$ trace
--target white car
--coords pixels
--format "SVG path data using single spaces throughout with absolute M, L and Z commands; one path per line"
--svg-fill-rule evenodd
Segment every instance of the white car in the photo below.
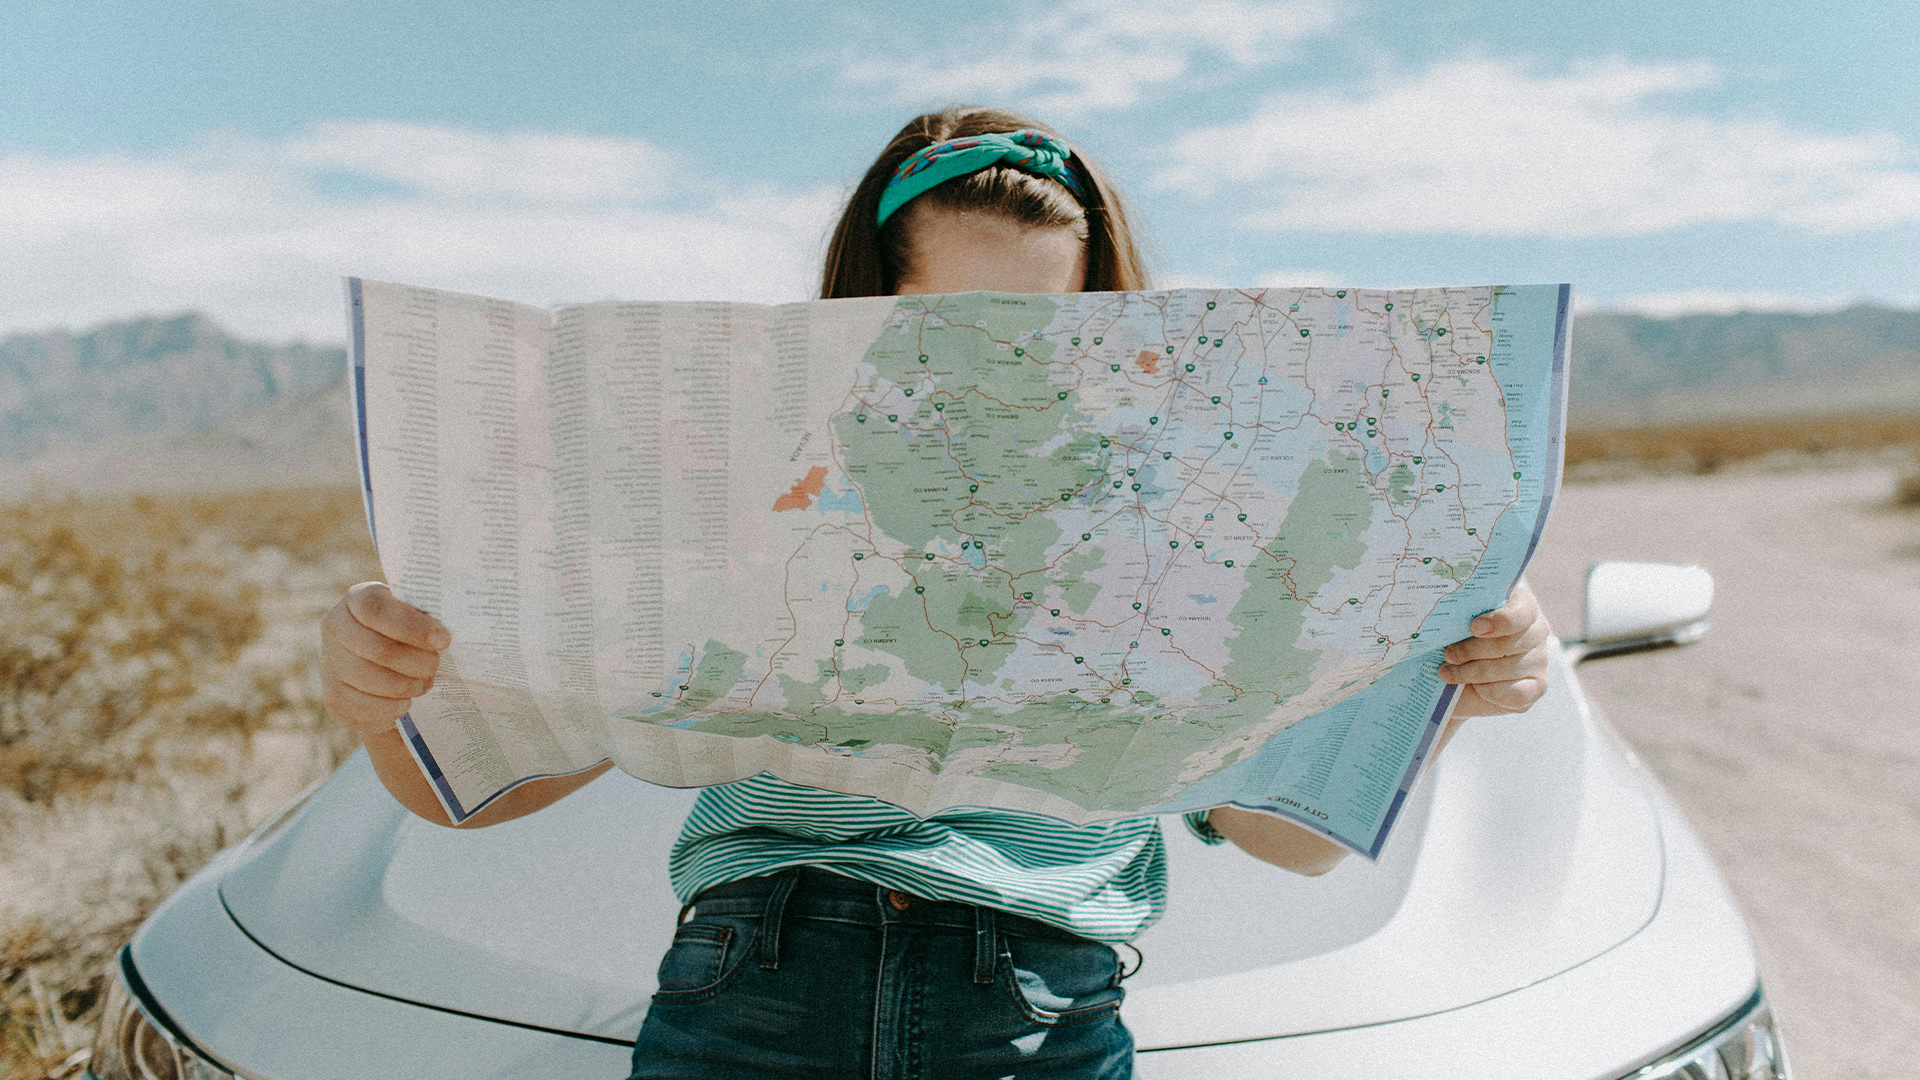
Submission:
M 1791 1075 L 1742 915 L 1698 840 L 1643 765 L 1586 700 L 1573 668 L 1581 659 L 1691 641 L 1704 631 L 1712 580 L 1699 569 L 1610 562 L 1589 574 L 1586 641 L 1554 644 L 1550 691 L 1528 714 L 1470 722 L 1422 782 L 1377 864 L 1354 858 L 1320 878 L 1303 878 L 1167 828 L 1171 896 L 1167 917 L 1138 940 L 1144 964 L 1129 980 L 1123 1015 L 1138 1044 L 1137 1073 L 1146 1078 L 1294 1077 L 1771 1080 Z M 665 883 L 666 852 L 693 797 L 612 773 L 541 813 L 480 831 L 448 831 L 412 817 L 386 793 L 360 754 L 324 784 L 197 873 L 148 920 L 118 957 L 92 1071 L 101 1080 L 623 1077 L 679 907 Z

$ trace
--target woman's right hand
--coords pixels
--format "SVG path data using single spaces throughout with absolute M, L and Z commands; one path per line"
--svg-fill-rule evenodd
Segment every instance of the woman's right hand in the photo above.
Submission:
M 324 704 L 339 724 L 364 734 L 390 730 L 409 709 L 413 699 L 431 690 L 442 651 L 452 642 L 449 631 L 433 617 L 399 600 L 383 582 L 363 582 L 352 587 L 321 621 L 321 673 Z

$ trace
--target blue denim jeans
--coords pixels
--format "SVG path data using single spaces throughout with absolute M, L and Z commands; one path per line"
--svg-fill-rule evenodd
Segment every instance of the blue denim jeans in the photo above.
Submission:
M 813 868 L 718 885 L 695 900 L 659 969 L 659 983 L 634 1050 L 632 1080 L 702 1080 L 756 1076 L 886 1080 L 1030 1077 L 1066 1080 L 1124 1080 L 1132 1075 L 1133 1040 L 1119 1019 L 1122 967 L 1113 948 L 1022 917 L 968 904 L 926 900 Z

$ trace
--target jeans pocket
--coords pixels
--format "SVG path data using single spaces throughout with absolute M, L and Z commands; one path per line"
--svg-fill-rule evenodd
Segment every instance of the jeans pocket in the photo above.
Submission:
M 1005 934 L 1000 959 L 1000 980 L 1024 1015 L 1034 1023 L 1047 1026 L 1092 1022 L 1117 1015 L 1125 995 L 1119 981 L 1122 970 L 1119 956 L 1109 945 L 1091 941 L 1070 941 L 1056 938 Z
M 718 993 L 750 952 L 754 937 L 752 924 L 747 920 L 729 919 L 697 920 L 678 926 L 672 944 L 658 968 L 656 1002 L 686 1002 L 703 1000 Z

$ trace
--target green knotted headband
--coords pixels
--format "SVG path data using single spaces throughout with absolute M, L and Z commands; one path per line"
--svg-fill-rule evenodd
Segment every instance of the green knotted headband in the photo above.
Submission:
M 1062 140 L 1036 129 L 1021 129 L 1012 132 L 963 137 L 935 143 L 916 151 L 901 163 L 881 195 L 876 225 L 882 225 L 907 202 L 945 181 L 1003 163 L 1030 174 L 1057 180 L 1079 198 L 1084 198 L 1083 188 L 1068 164 L 1072 151 Z

